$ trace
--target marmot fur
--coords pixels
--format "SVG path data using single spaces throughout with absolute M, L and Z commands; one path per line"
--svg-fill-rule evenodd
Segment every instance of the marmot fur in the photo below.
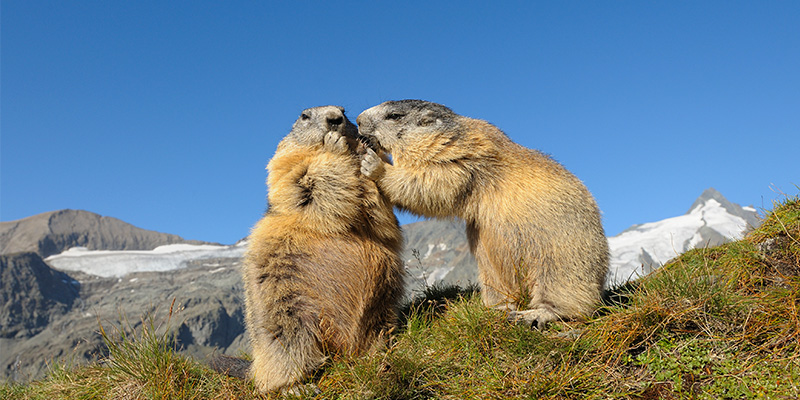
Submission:
M 251 232 L 243 267 L 246 307 L 246 325 L 252 345 L 253 357 L 250 373 L 260 391 L 290 389 L 319 367 L 330 354 L 359 354 L 379 343 L 396 324 L 397 307 L 403 292 L 403 265 L 399 256 L 402 245 L 402 235 L 391 204 L 379 192 L 373 181 L 361 175 L 356 127 L 347 119 L 342 108 L 333 106 L 306 109 L 294 124 L 292 130 L 280 143 L 268 166 L 268 211 Z
M 398 207 L 419 215 L 442 218 L 457 217 L 465 221 L 470 248 L 477 261 L 483 301 L 488 306 L 509 310 L 511 319 L 540 327 L 552 320 L 580 318 L 589 315 L 599 302 L 609 262 L 609 251 L 596 202 L 581 181 L 550 157 L 512 142 L 502 131 L 487 122 L 458 115 L 445 106 L 420 100 L 388 101 L 365 111 L 357 118 L 360 134 L 378 142 L 393 157 L 393 165 L 383 161 L 369 150 L 362 160 L 362 173 L 376 180 L 381 191 Z

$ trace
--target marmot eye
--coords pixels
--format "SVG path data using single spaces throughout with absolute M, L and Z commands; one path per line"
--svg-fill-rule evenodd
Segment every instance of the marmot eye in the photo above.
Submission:
M 308 114 L 304 113 L 301 114 L 301 119 L 303 120 L 307 120 L 311 118 L 310 117 Z
M 401 119 L 404 115 L 405 114 L 397 113 L 389 113 L 386 117 L 387 120 L 396 120 Z

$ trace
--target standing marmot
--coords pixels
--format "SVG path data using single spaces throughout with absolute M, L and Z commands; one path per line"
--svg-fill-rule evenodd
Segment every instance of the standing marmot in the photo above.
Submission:
M 380 195 L 374 182 L 360 174 L 360 159 L 357 153 L 356 128 L 346 117 L 341 107 L 325 106 L 305 110 L 294 124 L 291 133 L 282 140 L 268 166 L 268 212 L 252 229 L 243 268 L 246 300 L 246 324 L 252 344 L 253 358 L 250 373 L 259 389 L 264 392 L 297 384 L 322 364 L 328 353 L 361 353 L 377 343 L 396 324 L 396 308 L 403 292 L 403 267 L 399 255 L 402 245 L 402 235 L 390 203 Z
M 540 327 L 549 321 L 560 318 L 577 318 L 588 315 L 599 302 L 609 260 L 607 241 L 596 202 L 581 181 L 548 156 L 514 143 L 500 130 L 487 122 L 458 115 L 445 106 L 419 100 L 388 101 L 365 111 L 357 118 L 360 134 L 377 140 L 392 156 L 394 165 L 382 161 L 371 151 L 362 159 L 362 173 L 376 180 L 381 191 L 398 207 L 426 217 L 458 217 L 465 221 L 470 248 L 477 261 L 484 304 L 511 311 L 510 317 Z

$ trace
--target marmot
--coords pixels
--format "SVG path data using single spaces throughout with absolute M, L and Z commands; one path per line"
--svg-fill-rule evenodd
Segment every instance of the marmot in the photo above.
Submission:
M 393 157 L 393 164 L 382 161 L 374 152 L 368 151 L 362 160 L 362 173 L 376 180 L 381 191 L 399 208 L 427 217 L 449 218 L 456 217 L 465 220 L 469 245 L 478 265 L 483 302 L 488 306 L 509 310 L 509 318 L 540 328 L 550 320 L 579 318 L 589 315 L 600 301 L 609 262 L 609 249 L 596 202 L 582 182 L 549 156 L 514 143 L 500 130 L 487 122 L 459 115 L 443 105 L 419 100 L 387 101 L 358 115 L 359 133 L 375 141 Z
M 294 124 L 290 133 L 280 143 L 268 166 L 268 211 L 251 231 L 243 269 L 245 290 L 246 324 L 252 345 L 253 357 L 250 373 L 260 391 L 290 389 L 319 367 L 330 354 L 359 354 L 379 343 L 395 327 L 398 305 L 403 293 L 403 265 L 399 255 L 402 245 L 402 235 L 391 204 L 381 195 L 373 181 L 361 175 L 356 127 L 346 118 L 343 108 L 331 106 L 306 109 Z

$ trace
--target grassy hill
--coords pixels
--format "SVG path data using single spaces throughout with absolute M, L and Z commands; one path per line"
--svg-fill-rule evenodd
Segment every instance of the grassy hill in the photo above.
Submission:
M 800 398 L 800 200 L 792 197 L 776 205 L 759 228 L 740 241 L 718 247 L 689 251 L 640 281 L 614 290 L 598 313 L 586 322 L 555 323 L 542 332 L 507 323 L 502 312 L 486 309 L 473 291 L 454 288 L 428 288 L 425 298 L 409 306 L 400 329 L 388 348 L 358 359 L 334 358 L 312 380 L 321 391 L 318 398 L 374 399 L 689 399 Z M 0 399 L 185 399 L 262 398 L 249 383 L 214 373 L 200 362 L 182 357 L 173 350 L 166 328 L 149 319 L 142 330 L 126 333 L 120 328 L 105 335 L 110 354 L 100 363 L 80 368 L 56 363 L 46 379 L 25 385 L 0 384 Z

